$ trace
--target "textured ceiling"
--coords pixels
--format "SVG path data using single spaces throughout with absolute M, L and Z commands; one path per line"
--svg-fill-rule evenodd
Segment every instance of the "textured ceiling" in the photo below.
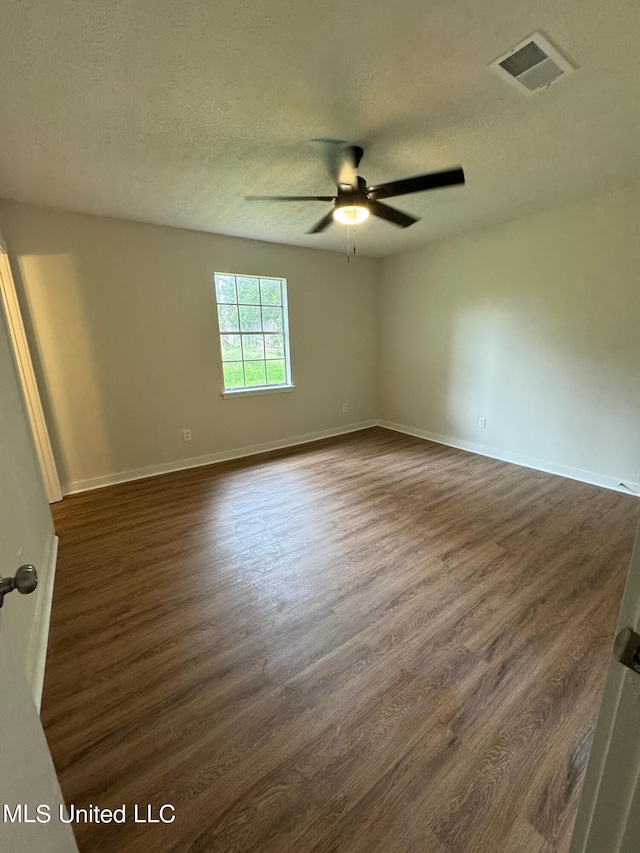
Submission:
M 312 139 L 330 136 L 362 144 L 366 151 L 359 172 L 372 184 L 461 164 L 466 169 L 467 185 L 400 198 L 393 203 L 423 220 L 405 231 L 380 221 L 369 221 L 357 229 L 357 252 L 376 256 L 395 253 L 439 237 L 544 209 L 601 192 L 640 184 L 640 75 L 637 64 L 640 5 L 632 0 L 537 0 L 527 3 L 510 0 L 347 0 L 0 0 L 0 196 L 62 208 L 271 241 L 338 250 L 346 246 L 346 229 L 334 224 L 321 236 L 304 234 L 328 209 L 321 203 L 245 203 L 244 194 L 332 194 L 334 189 Z M 579 70 L 533 98 L 525 98 L 490 72 L 486 65 L 537 29 L 549 37 Z

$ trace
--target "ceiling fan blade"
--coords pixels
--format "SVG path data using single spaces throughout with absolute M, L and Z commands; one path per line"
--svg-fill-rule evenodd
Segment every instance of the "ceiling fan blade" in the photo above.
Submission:
M 334 201 L 336 197 L 334 196 L 245 196 L 244 200 L 255 201 L 259 200 L 262 201 L 321 201 L 325 202 Z
M 348 186 L 357 190 L 358 184 L 357 167 L 362 157 L 363 151 L 361 147 L 350 145 L 343 148 L 342 150 L 337 183 L 339 187 L 343 187 Z
M 368 187 L 367 192 L 371 199 L 387 198 L 449 186 L 465 184 L 464 170 L 460 167 L 448 170 L 415 176 L 409 178 Z
M 322 138 L 313 140 L 321 146 L 322 155 L 329 172 L 335 184 L 339 186 L 357 188 L 357 176 L 356 171 L 363 154 L 363 149 L 358 146 L 352 145 L 343 140 Z
M 314 234 L 319 233 L 323 231 L 330 225 L 333 220 L 333 210 L 332 208 L 318 223 L 306 232 L 309 234 Z
M 376 200 L 370 199 L 368 204 L 369 212 L 373 215 L 386 220 L 400 227 L 406 228 L 418 221 L 418 218 L 391 207 L 387 206 Z
M 321 154 L 327 169 L 334 183 L 338 184 L 342 152 L 348 144 L 346 141 L 342 140 L 327 138 L 317 138 L 312 140 L 313 143 L 317 143 L 320 148 Z

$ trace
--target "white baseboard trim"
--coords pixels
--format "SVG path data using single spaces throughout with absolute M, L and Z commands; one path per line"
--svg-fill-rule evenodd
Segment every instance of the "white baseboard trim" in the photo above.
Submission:
M 549 462 L 535 458 L 433 433 L 423 430 L 383 420 L 378 420 L 377 425 L 381 427 L 412 436 L 502 461 L 579 481 L 636 496 L 640 496 L 640 484 L 629 480 L 622 482 L 616 478 Z
M 40 711 L 43 689 L 50 624 L 59 539 L 56 535 L 52 535 L 46 565 L 41 573 L 44 578 L 44 584 L 38 586 L 37 594 L 37 603 L 27 662 L 27 671 L 32 693 L 36 707 Z
M 362 422 L 319 431 L 302 435 L 207 455 L 120 472 L 95 478 L 70 482 L 64 490 L 64 494 L 72 494 L 159 475 L 246 457 L 262 453 L 309 443 L 326 438 L 347 434 L 376 426 L 375 419 Z

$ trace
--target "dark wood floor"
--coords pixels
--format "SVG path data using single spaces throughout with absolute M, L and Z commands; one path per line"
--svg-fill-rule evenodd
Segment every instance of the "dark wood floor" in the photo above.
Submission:
M 81 853 L 187 853 L 254 851 L 262 853 L 559 853 L 567 849 L 640 507 L 638 499 L 387 432 L 374 429 L 299 449 L 150 479 L 69 497 L 54 510 L 60 549 L 42 719 L 66 799 L 77 806 L 128 807 L 130 819 L 123 825 L 80 825 L 76 831 Z M 173 825 L 134 824 L 131 814 L 134 805 L 175 805 Z

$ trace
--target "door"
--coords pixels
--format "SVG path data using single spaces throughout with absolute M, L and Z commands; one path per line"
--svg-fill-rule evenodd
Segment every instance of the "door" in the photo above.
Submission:
M 0 809 L 0 849 L 17 853 L 78 853 L 71 826 L 60 821 L 60 809 L 64 804 L 38 714 L 20 662 L 16 659 L 0 624 Z M 10 607 L 12 603 L 10 595 L 5 601 L 3 609 Z
M 51 517 L 3 310 L 0 303 L 0 576 L 13 576 L 20 563 L 34 563 L 41 572 L 39 588 L 31 595 L 21 595 L 16 591 L 6 594 L 0 613 L 0 850 L 18 853 L 78 853 L 71 827 L 58 819 L 62 797 L 34 700 L 39 699 L 41 666 L 35 664 L 46 654 L 46 631 L 40 627 L 48 617 L 48 595 L 53 577 L 53 568 L 47 564 L 55 541 Z
M 640 849 L 640 674 L 632 671 L 616 660 L 612 655 L 576 822 L 570 853 L 637 853 Z M 627 626 L 640 633 L 640 530 L 636 539 L 619 618 L 618 632 Z

